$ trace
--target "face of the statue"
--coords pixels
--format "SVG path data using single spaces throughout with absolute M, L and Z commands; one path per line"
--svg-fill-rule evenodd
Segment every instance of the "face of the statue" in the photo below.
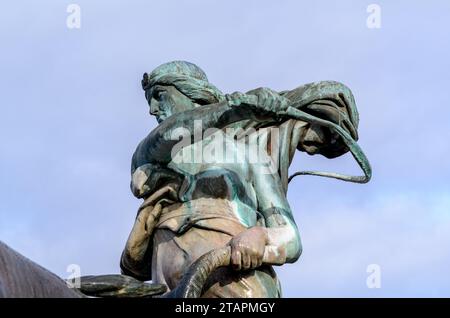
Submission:
M 320 154 L 330 159 L 335 158 L 349 151 L 346 145 L 340 138 L 338 133 L 332 132 L 328 129 L 318 125 L 308 124 L 304 126 L 305 131 L 301 135 L 298 145 L 297 150 L 304 151 L 310 155 Z
M 299 147 L 310 155 L 312 155 L 320 153 L 320 150 L 327 146 L 330 141 L 330 137 L 325 129 L 318 125 L 310 124 L 306 125 L 304 129 L 306 130 L 302 135 L 299 142 Z
M 176 113 L 195 108 L 195 104 L 185 95 L 173 86 L 169 86 L 155 85 L 152 89 L 152 96 L 147 96 L 150 108 L 150 114 L 156 117 L 158 123 L 160 123 L 172 115 Z

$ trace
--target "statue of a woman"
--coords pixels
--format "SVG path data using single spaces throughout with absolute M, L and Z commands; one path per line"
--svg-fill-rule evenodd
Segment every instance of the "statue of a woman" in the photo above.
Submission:
M 322 175 L 355 182 L 367 182 L 370 177 L 370 166 L 356 143 L 358 120 L 354 99 L 349 89 L 337 82 L 322 82 L 305 85 L 293 90 L 278 93 L 268 88 L 261 88 L 245 93 L 223 94 L 209 82 L 204 72 L 192 63 L 176 61 L 161 65 L 149 74 L 145 74 L 142 83 L 150 109 L 150 114 L 155 116 L 159 124 L 138 146 L 133 156 L 131 189 L 136 197 L 144 199 L 122 255 L 121 266 L 123 274 L 167 285 L 169 290 L 175 288 L 189 265 L 209 251 L 228 245 L 231 249 L 230 266 L 214 271 L 203 288 L 203 297 L 281 297 L 280 286 L 274 271 L 264 260 L 265 255 L 270 254 L 270 263 L 278 265 L 295 262 L 300 256 L 302 249 L 299 233 L 286 197 L 289 179 L 288 170 L 296 149 L 312 155 L 321 154 L 329 158 L 340 156 L 350 150 L 366 173 L 364 178 L 317 172 L 305 172 L 299 173 Z M 180 130 L 185 143 L 180 143 Z

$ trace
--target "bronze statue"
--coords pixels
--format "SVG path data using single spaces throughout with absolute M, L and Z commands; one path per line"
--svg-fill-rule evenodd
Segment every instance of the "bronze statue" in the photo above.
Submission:
M 210 274 L 199 287 L 203 297 L 281 297 L 280 285 L 271 266 L 295 262 L 300 256 L 302 249 L 300 238 L 286 195 L 289 181 L 288 170 L 296 149 L 312 155 L 320 154 L 333 159 L 350 150 L 366 175 L 360 177 L 321 172 L 300 172 L 292 176 L 303 174 L 324 176 L 360 183 L 368 182 L 371 176 L 370 164 L 357 144 L 358 115 L 353 96 L 348 88 L 338 82 L 321 82 L 304 85 L 290 91 L 276 92 L 267 88 L 260 88 L 248 92 L 225 95 L 209 82 L 204 72 L 196 65 L 181 60 L 161 65 L 143 78 L 142 84 L 150 109 L 150 114 L 156 117 L 159 124 L 138 146 L 133 156 L 131 172 L 132 176 L 131 187 L 135 196 L 144 199 L 122 255 L 121 266 L 123 273 L 141 280 L 151 280 L 155 283 L 167 285 L 170 291 L 176 289 L 190 265 L 203 256 L 215 250 L 221 256 L 214 266 L 206 266 Z M 254 149 L 258 155 L 257 160 L 250 161 Z M 224 267 L 220 262 L 232 265 Z

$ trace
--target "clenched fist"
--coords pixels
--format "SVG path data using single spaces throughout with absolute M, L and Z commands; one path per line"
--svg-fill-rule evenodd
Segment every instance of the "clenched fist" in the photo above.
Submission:
M 234 237 L 229 243 L 231 247 L 231 265 L 236 270 L 241 270 L 254 269 L 262 265 L 265 248 L 268 241 L 267 229 L 261 227 L 253 227 L 248 229 Z
M 238 92 L 226 95 L 227 100 L 231 106 L 238 106 L 249 107 L 258 112 L 262 115 L 267 114 L 277 115 L 282 114 L 286 111 L 290 104 L 290 101 L 276 92 L 268 88 L 258 88 L 245 93 L 245 94 Z

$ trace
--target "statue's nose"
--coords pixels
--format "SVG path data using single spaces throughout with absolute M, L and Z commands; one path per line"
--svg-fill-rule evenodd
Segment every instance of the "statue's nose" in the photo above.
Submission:
M 323 143 L 324 139 L 323 131 L 321 130 L 319 126 L 311 126 L 307 131 L 305 135 L 304 140 L 308 142 L 319 143 Z
M 159 114 L 159 106 L 157 101 L 152 100 L 150 107 L 150 114 L 155 116 Z

